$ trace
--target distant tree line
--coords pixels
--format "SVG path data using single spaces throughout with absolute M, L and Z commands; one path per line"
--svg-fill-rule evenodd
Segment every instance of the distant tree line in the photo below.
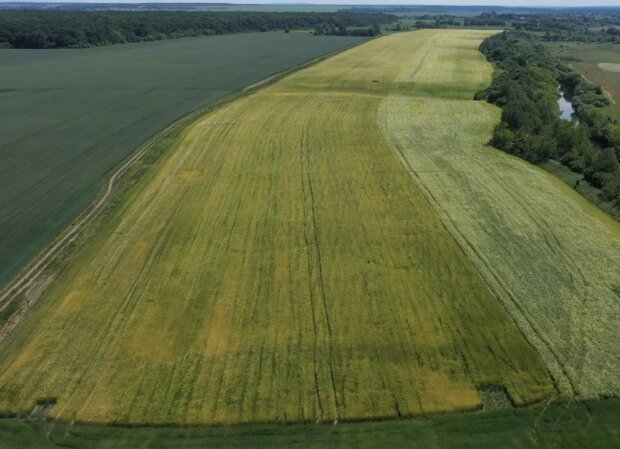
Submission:
M 18 9 L 22 10 L 26 9 L 30 10 L 34 9 L 55 10 L 89 10 L 93 11 L 114 10 L 128 10 L 132 11 L 141 10 L 171 10 L 176 11 L 183 10 L 187 11 L 206 10 L 218 10 L 234 8 L 235 4 L 229 3 L 167 2 L 150 3 L 146 2 L 123 3 L 113 2 L 109 3 L 97 2 L 90 0 L 83 2 L 77 2 L 73 0 L 65 2 L 63 1 L 55 1 L 50 3 L 42 1 L 28 1 L 19 0 L 10 2 L 3 1 L 0 5 L 0 9 Z
M 540 14 L 551 15 L 571 14 L 604 15 L 611 15 L 619 13 L 619 8 L 614 6 L 606 7 L 597 6 L 587 7 L 583 6 L 577 7 L 532 7 L 512 6 L 452 5 L 389 5 L 382 5 L 354 6 L 339 10 L 345 12 L 379 12 L 397 14 L 403 17 L 419 17 L 423 15 L 443 14 L 442 15 L 450 14 L 461 17 L 470 17 L 486 13 L 494 13 L 526 15 Z
M 543 44 L 531 40 L 528 34 L 517 32 L 504 32 L 486 39 L 481 46 L 481 51 L 497 66 L 491 86 L 477 94 L 477 99 L 484 99 L 503 108 L 501 122 L 495 129 L 490 143 L 500 149 L 535 163 L 541 163 L 551 159 L 557 160 L 583 175 L 586 180 L 596 187 L 600 188 L 604 199 L 620 207 L 620 124 L 611 118 L 600 108 L 610 103 L 600 88 L 586 81 L 578 74 L 554 58 Z M 578 123 L 560 119 L 558 85 L 572 102 L 578 119 Z
M 475 17 L 464 17 L 464 26 L 494 26 L 537 33 L 531 35 L 531 39 L 538 39 L 548 41 L 573 41 L 596 42 L 620 42 L 620 15 L 594 12 L 586 13 L 550 13 L 522 14 L 508 13 L 498 14 L 492 12 L 481 14 Z
M 414 24 L 415 28 L 421 29 L 430 28 L 436 28 L 438 29 L 452 27 L 457 27 L 463 25 L 463 18 L 449 15 L 424 15 L 418 17 Z
M 369 27 L 363 27 L 349 28 L 343 25 L 336 26 L 332 24 L 321 24 L 314 27 L 314 35 L 323 35 L 346 36 L 375 36 L 381 34 L 381 29 L 379 24 L 375 24 Z
M 330 30 L 319 34 L 354 35 L 373 35 L 382 23 L 391 23 L 397 20 L 396 16 L 379 13 L 325 13 L 303 12 L 243 12 L 239 11 L 223 12 L 154 11 L 58 11 L 36 10 L 0 10 L 0 47 L 19 48 L 66 48 L 96 46 L 191 36 L 228 34 L 241 32 L 301 29 L 315 29 Z
M 468 16 L 462 17 L 445 14 L 415 16 L 414 27 L 419 28 L 444 28 L 464 26 L 469 27 L 487 27 L 508 29 L 532 32 L 530 38 L 534 40 L 553 41 L 611 42 L 620 43 L 620 14 L 557 12 L 548 11 L 544 13 L 505 13 L 485 12 L 475 16 Z

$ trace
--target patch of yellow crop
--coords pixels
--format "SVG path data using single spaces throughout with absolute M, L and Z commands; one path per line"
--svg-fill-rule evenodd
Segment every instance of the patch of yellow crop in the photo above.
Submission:
M 186 170 L 179 172 L 179 176 L 181 180 L 188 183 L 192 183 L 200 181 L 202 173 L 201 170 L 194 169 L 196 170 Z
M 478 384 L 503 384 L 518 403 L 535 401 L 553 394 L 553 385 L 538 354 L 529 346 L 394 154 L 376 118 L 381 105 L 392 90 L 414 94 L 397 76 L 419 62 L 428 41 L 441 50 L 444 38 L 460 48 L 465 41 L 474 46 L 484 35 L 467 31 L 430 31 L 394 35 L 374 40 L 294 74 L 252 96 L 237 101 L 193 123 L 162 168 L 101 231 L 62 274 L 45 299 L 0 351 L 0 410 L 28 410 L 39 396 L 58 396 L 54 418 L 100 422 L 207 424 L 267 421 L 324 421 L 413 415 L 479 408 Z M 68 292 L 80 289 L 80 306 L 56 310 Z M 28 354 L 17 369 L 13 361 Z M 191 183 L 178 182 L 191 173 Z

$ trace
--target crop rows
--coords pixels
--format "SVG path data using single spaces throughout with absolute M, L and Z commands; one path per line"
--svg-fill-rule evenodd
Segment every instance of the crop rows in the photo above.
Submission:
M 81 49 L 3 51 L 0 66 L 0 175 L 3 184 L 0 193 L 0 290 L 72 222 L 94 198 L 105 183 L 104 178 L 138 146 L 176 119 L 204 105 L 276 73 L 356 42 L 360 38 L 340 37 L 321 39 L 299 33 L 243 33 L 233 35 Z
M 58 419 L 95 422 L 208 424 L 272 421 L 330 421 L 415 415 L 480 408 L 479 385 L 504 386 L 517 405 L 546 398 L 555 391 L 544 364 L 495 298 L 393 152 L 376 117 L 391 88 L 412 94 L 415 90 L 397 80 L 398 75 L 420 64 L 425 44 L 443 48 L 445 39 L 441 32 L 396 34 L 370 42 L 288 77 L 254 95 L 236 101 L 190 126 L 163 166 L 109 221 L 62 273 L 47 294 L 0 350 L 0 410 L 29 411 L 38 398 L 58 398 L 51 414 Z M 479 42 L 483 35 L 463 33 L 472 42 Z
M 562 182 L 540 169 L 485 145 L 499 119 L 500 110 L 488 104 L 460 99 L 462 95 L 428 99 L 423 95 L 404 96 L 394 92 L 381 106 L 380 121 L 404 165 L 448 228 L 528 339 L 540 353 L 563 394 L 589 398 L 619 394 L 620 338 L 618 327 L 620 320 L 620 226 Z M 449 72 L 457 59 L 466 60 L 469 67 L 477 67 L 483 76 L 455 78 L 455 85 L 469 97 L 489 82 L 492 69 L 477 51 L 478 41 L 472 32 L 468 41 L 455 33 L 442 39 L 444 58 L 420 63 L 421 68 L 411 76 L 403 71 L 399 80 L 415 90 L 419 79 L 431 73 L 440 87 L 450 79 Z M 428 50 L 438 51 L 429 41 Z

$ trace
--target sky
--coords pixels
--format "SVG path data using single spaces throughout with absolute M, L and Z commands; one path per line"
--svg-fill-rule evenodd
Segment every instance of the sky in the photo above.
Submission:
M 620 0 L 422 0 L 418 1 L 414 0 L 388 0 L 384 1 L 378 0 L 218 0 L 214 1 L 204 0 L 22 0 L 26 1 L 56 2 L 109 3 L 174 3 L 178 2 L 187 3 L 225 3 L 248 4 L 293 4 L 297 3 L 310 4 L 331 4 L 362 5 L 360 4 L 385 5 L 477 5 L 512 6 L 539 6 L 537 7 L 550 6 L 560 7 L 564 6 L 575 7 L 598 6 L 616 6 L 620 7 Z M 10 1 L 14 2 L 19 0 L 0 0 L 1 1 Z

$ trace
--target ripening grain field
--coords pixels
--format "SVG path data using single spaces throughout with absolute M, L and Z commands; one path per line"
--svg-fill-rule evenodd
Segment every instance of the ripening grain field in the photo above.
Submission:
M 0 349 L 0 411 L 29 411 L 39 398 L 58 398 L 51 416 L 66 421 L 197 424 L 344 420 L 418 415 L 480 408 L 479 385 L 503 385 L 517 405 L 548 398 L 556 391 L 542 359 L 528 342 L 450 233 L 420 187 L 416 186 L 391 147 L 381 122 L 391 92 L 412 100 L 418 95 L 441 104 L 448 98 L 469 98 L 469 83 L 488 83 L 489 69 L 475 49 L 487 32 L 429 31 L 393 35 L 377 39 L 298 72 L 265 89 L 206 116 L 191 125 L 155 175 L 108 218 L 100 233 L 85 245 L 22 324 Z M 433 85 L 438 75 L 446 88 Z
M 477 51 L 477 41 L 455 36 L 442 35 L 439 46 L 429 39 L 418 52 L 429 56 L 419 61 L 414 71 L 400 72 L 398 83 L 412 86 L 408 96 L 394 91 L 381 105 L 380 121 L 398 156 L 416 184 L 518 325 L 531 344 L 538 350 L 563 394 L 589 398 L 620 394 L 620 224 L 607 216 L 562 182 L 540 169 L 485 145 L 500 116 L 500 110 L 494 106 L 461 98 L 473 98 L 474 93 L 489 82 L 492 68 Z M 469 70 L 452 71 L 456 61 L 467 59 Z M 429 98 L 426 79 L 434 80 L 438 87 Z M 453 95 L 448 85 L 458 87 L 459 95 Z

